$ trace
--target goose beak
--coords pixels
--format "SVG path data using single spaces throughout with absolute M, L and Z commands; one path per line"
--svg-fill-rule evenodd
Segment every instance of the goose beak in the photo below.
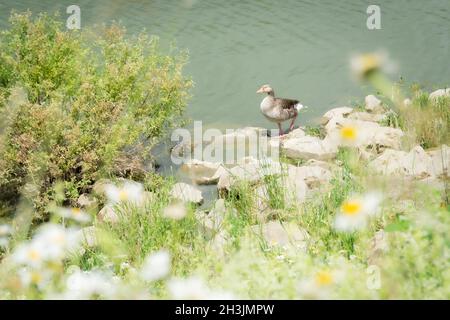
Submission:
M 263 93 L 263 91 L 264 93 L 263 88 L 261 88 L 257 90 L 256 93 Z

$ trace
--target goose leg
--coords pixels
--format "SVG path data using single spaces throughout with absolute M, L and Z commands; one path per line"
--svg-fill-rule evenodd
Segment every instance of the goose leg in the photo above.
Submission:
M 276 123 L 278 124 L 279 132 L 279 136 L 283 135 L 283 131 L 281 125 L 281 123 Z
M 289 127 L 289 131 L 292 131 L 293 127 L 294 129 L 294 124 L 296 120 L 297 116 L 296 114 L 295 116 L 292 120 Z

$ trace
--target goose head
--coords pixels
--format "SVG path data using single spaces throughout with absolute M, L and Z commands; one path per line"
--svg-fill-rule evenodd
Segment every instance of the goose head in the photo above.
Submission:
M 270 95 L 273 94 L 274 91 L 273 90 L 270 86 L 271 85 L 266 84 L 262 86 L 261 85 L 260 89 L 257 90 L 256 93 L 266 93 Z

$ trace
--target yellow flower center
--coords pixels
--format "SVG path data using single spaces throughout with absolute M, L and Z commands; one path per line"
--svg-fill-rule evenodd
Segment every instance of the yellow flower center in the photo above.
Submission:
M 31 282 L 34 284 L 39 284 L 42 280 L 42 275 L 40 273 L 36 272 L 32 272 L 31 275 Z
M 122 189 L 119 193 L 119 197 L 120 201 L 124 201 L 128 199 L 128 195 L 127 191 L 123 190 Z
M 28 252 L 28 256 L 31 261 L 35 261 L 39 260 L 40 256 L 40 253 L 36 250 L 33 249 Z
M 380 63 L 379 59 L 376 55 L 372 54 L 366 54 L 361 57 L 361 62 L 362 72 L 365 73 L 369 72 L 378 68 L 379 68 Z
M 357 136 L 357 132 L 356 128 L 347 126 L 346 126 L 342 128 L 341 129 L 340 131 L 342 139 L 346 140 L 350 140 L 352 141 L 356 140 Z
M 359 214 L 361 210 L 361 203 L 360 203 L 357 201 L 345 201 L 341 208 L 343 214 L 350 216 L 353 216 Z
M 315 277 L 315 280 L 317 284 L 323 286 L 330 285 L 333 281 L 333 277 L 330 272 L 325 271 L 321 271 L 317 273 Z
M 72 208 L 71 211 L 72 215 L 77 216 L 81 214 L 81 209 L 79 208 Z

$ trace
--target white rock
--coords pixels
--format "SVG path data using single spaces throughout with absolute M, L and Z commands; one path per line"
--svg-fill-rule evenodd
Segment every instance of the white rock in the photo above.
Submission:
M 342 107 L 334 108 L 328 111 L 322 116 L 321 120 L 321 124 L 323 125 L 327 124 L 329 120 L 336 117 L 337 118 L 343 118 L 349 115 L 353 110 L 353 108 L 347 107 L 346 106 Z
M 308 234 L 306 231 L 298 227 L 296 224 L 292 223 L 281 224 L 279 221 L 271 221 L 263 225 L 252 226 L 251 230 L 256 233 L 260 233 L 264 238 L 270 246 L 280 246 L 286 248 L 291 246 L 297 249 L 305 250 L 307 246 Z
M 223 199 L 218 199 L 215 204 L 214 208 L 208 213 L 206 213 L 203 211 L 197 211 L 196 214 L 197 219 L 200 223 L 205 234 L 210 237 L 217 233 L 221 229 L 225 216 L 226 211 L 225 204 Z
M 320 166 L 309 165 L 297 167 L 289 165 L 288 170 L 288 174 L 289 178 L 295 180 L 295 181 L 299 180 L 303 180 L 309 188 L 316 188 L 328 183 L 331 179 L 332 175 L 331 171 L 327 169 Z
M 186 202 L 191 202 L 197 204 L 201 204 L 203 201 L 203 199 L 201 191 L 196 188 L 195 187 L 185 183 L 176 183 L 172 188 L 170 192 L 170 194 L 173 198 Z
M 100 210 L 97 216 L 99 222 L 104 222 L 113 224 L 118 222 L 119 221 L 119 217 L 117 213 L 114 210 L 112 206 L 106 205 Z
M 332 118 L 326 127 L 327 135 L 324 140 L 329 142 L 335 148 L 337 148 L 339 141 L 339 131 L 342 126 L 348 126 L 357 128 L 359 137 L 358 146 L 374 146 L 385 147 L 395 149 L 400 149 L 401 145 L 401 140 L 404 134 L 402 130 L 396 128 L 380 126 L 377 122 L 365 121 L 349 119 L 340 119 Z
M 399 174 L 412 177 L 418 179 L 422 179 L 436 176 L 442 173 L 437 167 L 439 166 L 433 161 L 440 161 L 434 152 L 431 157 L 427 152 L 425 152 L 421 146 L 417 146 L 409 152 L 400 151 L 389 149 L 385 150 L 381 155 L 370 163 L 371 167 L 378 172 L 388 175 Z M 443 153 L 447 153 L 449 148 L 447 148 Z M 448 155 L 446 160 L 448 164 Z
M 406 98 L 406 100 L 405 98 L 403 102 L 404 106 L 405 106 L 407 107 L 412 105 L 412 100 L 408 98 Z
M 433 92 L 429 95 L 429 99 L 432 100 L 436 100 L 441 97 L 450 97 L 450 88 L 447 88 L 443 89 L 439 89 Z
M 365 108 L 368 112 L 377 113 L 383 113 L 384 111 L 381 100 L 380 100 L 376 97 L 373 95 L 369 95 L 365 97 Z
M 442 145 L 441 147 L 431 150 L 427 152 L 431 159 L 431 161 L 429 165 L 429 169 L 432 174 L 438 177 L 442 177 L 445 174 L 449 175 L 450 157 L 450 148 L 446 145 Z
M 245 181 L 251 184 L 257 183 L 263 177 L 267 175 L 281 174 L 281 164 L 270 159 L 259 160 L 249 157 L 241 159 L 240 164 L 228 170 L 221 170 L 219 180 L 217 186 L 219 190 L 228 190 L 238 181 Z
M 379 122 L 385 119 L 386 117 L 386 115 L 385 114 L 381 114 L 364 112 L 353 112 L 355 113 L 351 113 L 348 117 L 349 119 L 366 121 L 375 122 Z
M 215 174 L 221 165 L 220 163 L 215 163 L 193 159 L 186 162 L 181 166 L 181 170 L 185 172 L 193 181 L 196 184 L 213 184 L 218 182 L 218 178 Z
M 327 141 L 324 141 L 316 137 L 304 136 L 283 141 L 281 148 L 287 157 L 294 159 L 305 159 L 328 160 L 334 158 L 336 154 L 337 150 L 337 146 L 329 144 Z
M 77 231 L 79 238 L 80 236 L 81 243 L 90 248 L 92 248 L 98 245 L 97 240 L 97 231 L 95 227 L 94 226 L 91 226 L 83 228 L 81 230 Z
M 78 205 L 83 208 L 95 206 L 97 204 L 97 200 L 89 195 L 87 194 L 83 194 L 78 198 L 77 203 Z

